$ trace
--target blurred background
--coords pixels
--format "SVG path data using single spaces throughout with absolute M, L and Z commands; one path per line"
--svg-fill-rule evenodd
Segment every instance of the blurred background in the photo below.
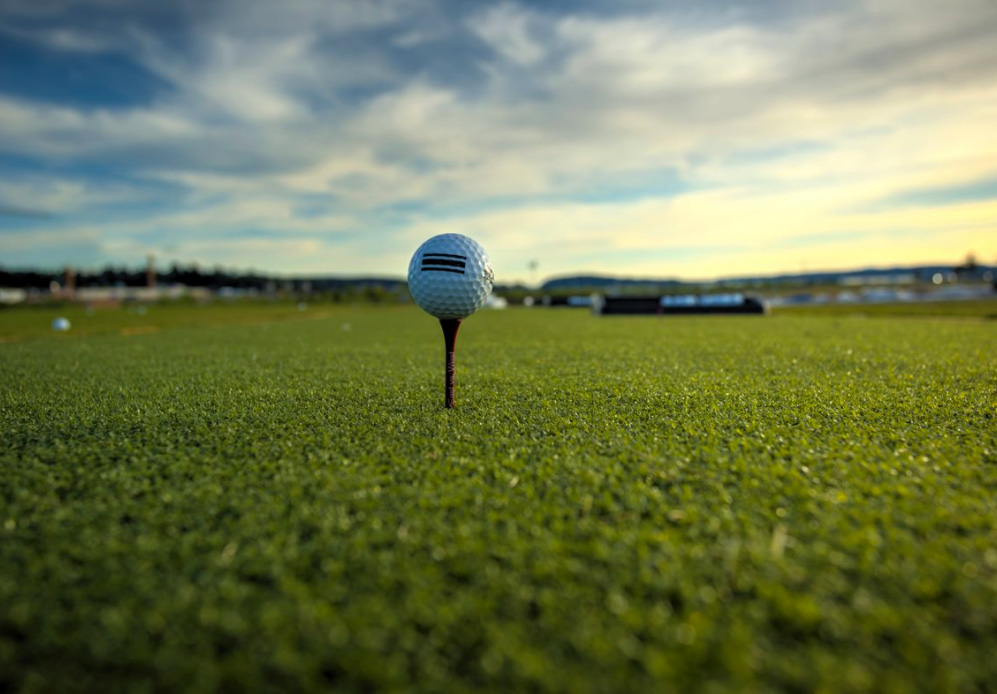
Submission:
M 270 297 L 310 300 L 404 302 L 407 261 L 422 239 L 453 231 L 477 238 L 491 254 L 503 300 L 553 305 L 590 294 L 756 292 L 777 303 L 843 303 L 979 297 L 992 293 L 997 252 L 997 5 L 989 0 L 800 2 L 543 2 L 465 3 L 445 0 L 136 2 L 7 0 L 0 7 L 0 301 L 9 304 L 56 300 L 99 306 L 125 301 Z

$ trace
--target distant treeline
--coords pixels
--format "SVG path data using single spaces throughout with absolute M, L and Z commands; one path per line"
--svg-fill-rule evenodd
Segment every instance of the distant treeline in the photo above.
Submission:
M 269 276 L 253 272 L 232 271 L 219 267 L 205 270 L 196 265 L 184 266 L 174 263 L 167 271 L 156 270 L 155 281 L 161 285 L 182 285 L 215 290 L 226 288 L 265 291 L 320 292 L 375 289 L 387 292 L 396 292 L 405 289 L 405 283 L 395 278 L 361 277 L 347 278 L 325 277 L 306 277 L 286 278 Z M 74 280 L 76 288 L 95 287 L 142 287 L 148 284 L 147 268 L 130 269 L 124 266 L 109 266 L 99 270 L 77 269 Z M 7 269 L 0 267 L 0 287 L 46 290 L 56 281 L 61 286 L 67 285 L 66 271 L 55 272 L 32 269 Z
M 191 287 L 218 288 L 227 287 L 265 290 L 271 279 L 265 276 L 253 273 L 232 272 L 219 267 L 205 272 L 195 265 L 184 267 L 174 263 L 169 270 L 156 272 L 156 282 L 166 284 L 181 284 Z M 96 287 L 119 286 L 136 287 L 145 286 L 148 280 L 146 267 L 133 270 L 123 266 L 107 266 L 99 270 L 80 269 L 75 272 L 75 287 Z M 33 289 L 48 289 L 53 281 L 65 286 L 67 280 L 66 271 L 50 272 L 31 269 L 27 270 L 10 270 L 0 267 L 0 286 L 10 288 Z
M 978 264 L 970 255 L 961 266 L 935 265 L 870 268 L 832 272 L 817 272 L 753 277 L 749 276 L 702 282 L 647 278 L 643 279 L 588 275 L 550 278 L 538 288 L 531 289 L 521 285 L 495 285 L 495 292 L 515 303 L 533 294 L 560 296 L 597 292 L 619 294 L 652 293 L 680 293 L 693 291 L 809 287 L 831 285 L 848 280 L 896 278 L 901 284 L 907 281 L 930 283 L 937 274 L 947 281 L 977 281 L 996 282 L 997 267 Z M 156 270 L 156 283 L 162 285 L 180 285 L 217 291 L 225 288 L 262 293 L 328 294 L 333 298 L 363 297 L 379 300 L 408 295 L 405 280 L 388 277 L 282 277 L 215 267 L 206 270 L 195 264 L 185 266 L 174 262 L 167 271 Z M 109 265 L 99 270 L 77 269 L 74 282 L 77 288 L 98 287 L 143 287 L 148 283 L 147 269 Z M 46 290 L 55 282 L 64 287 L 67 281 L 66 272 L 31 269 L 7 269 L 0 266 L 0 287 L 30 290 Z

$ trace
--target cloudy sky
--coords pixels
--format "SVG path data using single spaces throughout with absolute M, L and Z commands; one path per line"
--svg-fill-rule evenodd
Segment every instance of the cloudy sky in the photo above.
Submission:
M 163 266 L 173 260 L 287 273 L 404 275 L 409 255 L 426 236 L 454 231 L 474 236 L 488 248 L 501 281 L 529 278 L 528 262 L 538 260 L 541 277 L 579 271 L 692 278 L 957 260 L 972 251 L 984 262 L 997 261 L 997 4 L 991 0 L 844 0 L 833 2 L 766 0 L 675 2 L 632 0 L 485 3 L 462 0 L 178 0 L 4 0 L 0 5 L 0 266 L 138 264 L 152 251 Z

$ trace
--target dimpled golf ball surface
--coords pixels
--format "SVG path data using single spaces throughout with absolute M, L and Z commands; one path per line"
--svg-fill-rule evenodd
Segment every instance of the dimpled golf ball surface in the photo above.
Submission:
M 417 304 L 428 313 L 440 319 L 453 319 L 467 317 L 483 305 L 492 289 L 494 277 L 487 254 L 476 241 L 460 234 L 443 234 L 429 239 L 420 246 L 413 256 L 409 266 L 408 275 L 409 290 Z

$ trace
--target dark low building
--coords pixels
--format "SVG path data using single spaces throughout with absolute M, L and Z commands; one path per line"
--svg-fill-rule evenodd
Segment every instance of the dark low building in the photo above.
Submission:
M 768 313 L 768 308 L 765 302 L 758 298 L 736 294 L 720 294 L 716 295 L 624 296 L 603 296 L 596 306 L 596 312 L 602 315 L 704 315 L 749 314 L 763 315 Z
M 660 313 L 660 296 L 609 296 L 601 298 L 594 311 L 600 315 L 629 315 L 652 314 Z

